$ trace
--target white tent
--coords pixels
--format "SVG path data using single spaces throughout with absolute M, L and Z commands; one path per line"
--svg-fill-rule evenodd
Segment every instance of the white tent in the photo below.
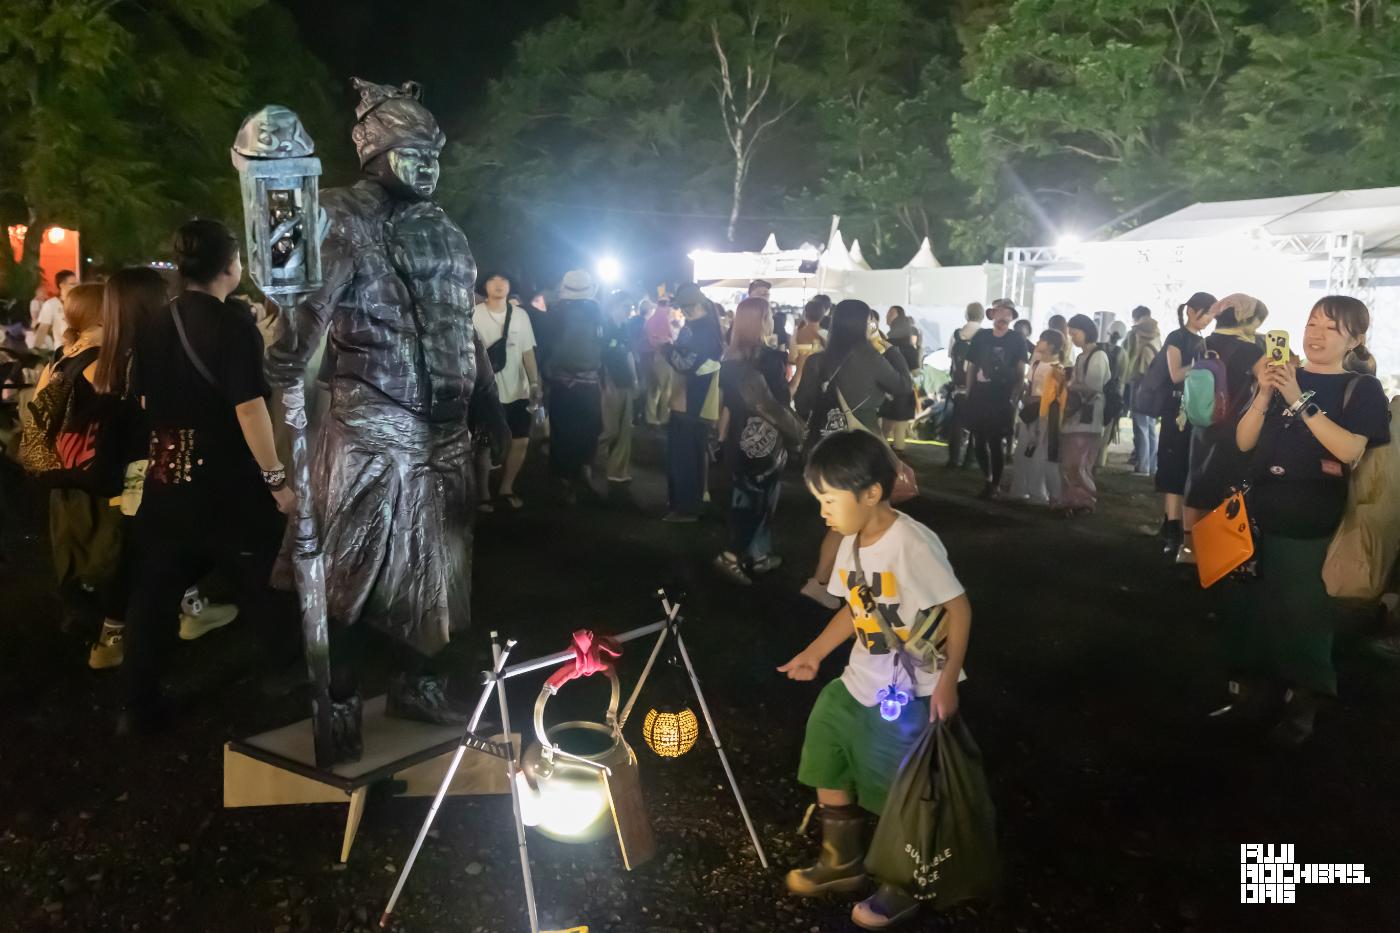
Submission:
M 1373 312 L 1368 345 L 1377 357 L 1381 377 L 1400 380 L 1400 187 L 1329 192 L 1285 197 L 1194 204 L 1107 241 L 1081 243 L 1063 247 L 1011 247 L 1006 250 L 1004 289 L 1039 322 L 1051 314 L 1112 312 L 1123 319 L 1136 304 L 1149 305 L 1165 329 L 1174 326 L 1176 306 L 1195 291 L 1220 295 L 1239 291 L 1259 297 L 1271 310 L 1266 328 L 1288 330 L 1297 346 L 1310 307 L 1325 294 L 1350 294 L 1366 302 Z
M 853 239 L 850 252 L 850 258 L 855 269 L 870 271 L 871 267 L 868 262 L 864 259 L 859 243 L 858 239 Z
M 745 295 L 748 282 L 759 277 L 773 283 L 772 299 L 777 305 L 799 308 L 815 295 L 823 292 L 837 302 L 845 298 L 859 298 L 882 312 L 891 305 L 901 305 L 918 323 L 924 335 L 924 346 L 931 351 L 942 346 L 946 336 L 963 323 L 966 304 L 972 301 L 988 302 L 1000 294 L 1002 267 L 988 264 L 962 267 L 942 267 L 938 263 L 926 238 L 905 268 L 874 270 L 865 262 L 856 240 L 848 251 L 838 226 L 833 225 L 826 249 L 820 251 L 806 243 L 795 250 L 782 250 L 771 233 L 762 251 L 723 253 L 700 251 L 691 254 L 695 280 L 712 300 L 732 309 Z

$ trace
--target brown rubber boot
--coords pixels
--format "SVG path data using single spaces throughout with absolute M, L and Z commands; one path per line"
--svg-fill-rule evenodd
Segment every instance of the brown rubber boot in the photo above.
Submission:
M 809 868 L 792 870 L 786 875 L 785 883 L 789 892 L 797 896 L 810 897 L 832 892 L 851 893 L 859 890 L 867 883 L 863 862 L 865 852 L 864 837 L 865 815 L 857 805 L 835 806 L 819 805 L 819 812 L 822 828 L 822 849 L 817 863 Z

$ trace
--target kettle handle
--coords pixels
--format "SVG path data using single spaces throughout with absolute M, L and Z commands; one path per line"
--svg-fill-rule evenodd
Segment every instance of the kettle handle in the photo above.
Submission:
M 543 753 L 548 756 L 554 747 L 547 734 L 544 724 L 544 709 L 549 699 L 558 692 L 558 688 L 547 682 L 542 688 L 535 704 L 533 719 L 537 740 Z M 615 671 L 610 669 L 604 671 L 610 682 L 610 697 L 605 722 L 615 733 L 619 732 L 617 721 L 621 690 L 620 681 Z

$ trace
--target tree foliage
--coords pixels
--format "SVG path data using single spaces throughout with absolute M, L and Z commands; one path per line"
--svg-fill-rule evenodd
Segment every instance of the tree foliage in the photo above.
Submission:
M 902 263 L 927 235 L 944 260 L 981 262 L 1012 242 L 1046 242 L 1062 232 L 1110 233 L 1192 200 L 1400 184 L 1390 141 L 1400 136 L 1400 4 L 1387 0 L 581 0 L 574 8 L 517 38 L 509 64 L 484 94 L 440 118 L 469 129 L 448 148 L 441 193 L 486 259 L 555 276 L 565 265 L 624 242 L 638 266 L 725 238 L 755 247 L 771 228 L 787 239 L 820 240 L 833 212 L 878 265 Z M 284 10 L 261 0 L 7 0 L 0 13 L 0 221 L 80 226 L 87 244 L 109 261 L 151 256 L 176 221 L 193 213 L 236 214 L 236 189 L 225 149 L 244 112 L 274 100 L 296 108 L 320 143 L 331 183 L 350 162 L 347 107 L 329 107 L 325 72 L 305 51 Z
M 0 165 L 0 221 L 38 228 L 55 223 L 81 229 L 86 249 L 108 264 L 148 258 L 161 251 L 173 225 L 195 213 L 233 218 L 237 211 L 237 183 L 226 152 L 242 116 L 275 92 L 287 103 L 318 115 L 325 112 L 325 77 L 318 65 L 301 51 L 286 13 L 253 0 L 9 0 L 0 14 Z

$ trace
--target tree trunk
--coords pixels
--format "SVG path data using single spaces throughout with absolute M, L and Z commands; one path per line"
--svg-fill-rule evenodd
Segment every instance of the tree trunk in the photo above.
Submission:
M 727 230 L 727 239 L 731 244 L 735 241 L 737 221 L 741 208 L 744 178 L 745 174 L 744 157 L 736 154 L 736 164 L 733 185 L 731 210 Z

